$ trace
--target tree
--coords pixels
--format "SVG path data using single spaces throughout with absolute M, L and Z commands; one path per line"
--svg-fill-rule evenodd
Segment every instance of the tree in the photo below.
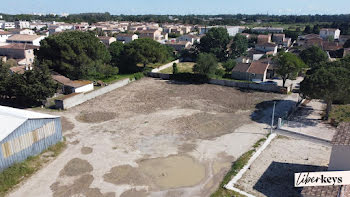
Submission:
M 310 25 L 307 25 L 304 30 L 305 35 L 306 34 L 310 34 L 311 33 L 311 29 Z
M 121 54 L 121 63 L 119 69 L 123 72 L 134 72 L 140 69 L 137 64 L 142 64 L 145 69 L 147 64 L 160 62 L 163 63 L 170 59 L 172 55 L 166 46 L 159 43 L 158 42 L 148 38 L 141 38 L 143 39 L 138 39 L 125 45 L 123 50 Z
M 235 58 L 237 58 L 243 55 L 245 55 L 248 48 L 248 41 L 246 37 L 239 34 L 237 34 L 233 39 L 232 46 L 231 44 L 232 56 Z
M 346 48 L 350 48 L 350 39 L 349 39 L 344 43 L 343 47 Z
M 67 31 L 69 32 L 64 32 L 54 35 L 48 37 L 41 42 L 40 50 L 36 51 L 37 58 L 40 65 L 46 65 L 51 69 L 72 79 L 91 79 L 108 77 L 112 75 L 117 74 L 117 70 L 112 68 L 109 64 L 111 59 L 111 57 L 107 49 L 94 34 L 88 32 L 74 31 Z M 104 70 L 108 67 L 107 71 Z
M 326 52 L 325 52 L 320 48 L 316 46 L 312 46 L 304 50 L 300 53 L 300 58 L 311 68 L 312 68 L 319 65 L 320 63 L 325 62 L 328 60 L 328 56 Z
M 222 65 L 225 70 L 226 73 L 227 71 L 227 73 L 232 71 L 232 70 L 236 65 L 236 61 L 232 59 L 227 60 L 225 63 L 222 64 Z
M 10 78 L 10 69 L 9 71 L 10 66 L 8 65 L 4 65 L 4 64 L 1 59 L 0 62 L 0 96 L 4 96 L 8 95 L 10 88 L 9 90 L 10 84 L 9 80 Z
M 320 32 L 320 26 L 317 24 L 313 26 L 313 28 L 312 33 L 317 34 L 321 33 Z
M 177 64 L 175 63 L 174 62 L 172 66 L 173 70 L 173 74 L 177 74 L 178 72 Z
M 33 70 L 29 70 L 24 72 L 24 74 L 18 74 L 16 73 L 10 74 L 9 66 L 0 66 L 0 96 L 4 99 L 14 99 L 16 103 L 28 105 L 36 104 L 44 100 L 49 97 L 53 96 L 57 89 L 57 84 L 52 79 L 49 70 L 46 66 L 41 66 L 36 64 Z
M 118 66 L 120 64 L 122 51 L 124 50 L 124 44 L 120 42 L 113 42 L 108 49 L 110 53 L 111 59 L 111 65 L 116 66 Z
M 310 99 L 323 99 L 327 104 L 325 119 L 327 120 L 329 116 L 332 106 L 333 101 L 338 100 L 344 100 L 349 99 L 350 89 L 349 85 L 350 81 L 348 77 L 350 74 L 350 70 L 341 66 L 334 66 L 333 67 L 334 63 L 325 63 L 320 67 L 315 69 L 315 71 L 311 74 L 306 76 L 305 78 L 301 83 L 300 90 L 303 96 Z
M 203 53 L 212 53 L 221 61 L 226 59 L 227 55 L 227 45 L 229 44 L 230 40 L 229 34 L 225 28 L 220 27 L 218 28 L 212 28 L 207 32 L 205 36 L 201 38 L 200 44 L 198 44 L 199 51 Z
M 203 74 L 208 76 L 214 74 L 218 66 L 217 60 L 215 56 L 213 54 L 205 53 L 200 53 L 198 57 L 197 61 L 194 67 L 193 68 L 193 72 L 199 74 Z
M 283 87 L 285 87 L 286 80 L 288 79 L 292 79 L 296 77 L 298 73 L 302 70 L 302 68 L 306 67 L 305 63 L 297 56 L 296 55 L 291 53 L 290 53 L 283 52 L 279 53 L 276 59 L 277 67 L 276 73 L 281 76 L 281 77 L 283 81 Z
M 15 96 L 18 97 L 23 96 L 23 98 L 17 98 L 21 101 L 30 102 L 34 104 L 38 102 L 46 100 L 46 98 L 53 96 L 57 89 L 57 84 L 51 77 L 50 71 L 49 70 L 47 66 L 43 66 L 35 65 L 33 70 L 31 71 L 27 71 L 23 74 L 17 74 L 15 75 L 20 76 L 21 80 L 20 81 L 24 84 L 20 84 L 20 87 L 18 87 L 20 90 L 21 94 Z

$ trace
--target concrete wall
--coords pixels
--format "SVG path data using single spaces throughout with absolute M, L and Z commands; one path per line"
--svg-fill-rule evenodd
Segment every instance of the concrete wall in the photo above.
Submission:
M 93 83 L 88 84 L 86 85 L 75 89 L 75 93 L 89 92 L 90 91 L 94 90 L 94 86 Z
M 175 60 L 175 61 L 169 63 L 159 67 L 152 70 L 151 72 L 155 72 L 156 73 L 167 68 L 172 67 L 173 63 L 179 63 L 180 61 L 179 60 Z
M 126 85 L 133 81 L 134 80 L 127 79 L 125 79 L 109 85 L 93 91 L 84 93 L 74 94 L 63 99 L 61 99 L 55 100 L 55 102 L 56 108 L 61 109 L 68 109 L 80 104 L 81 104 L 89 100 L 102 95 L 109 92 Z
M 263 91 L 281 93 L 285 93 L 283 90 L 283 88 L 272 84 L 262 84 L 254 83 L 240 82 L 228 80 L 216 79 L 210 79 L 208 83 L 218 85 L 232 87 L 236 87 L 240 88 L 256 90 Z M 172 74 L 154 73 L 151 72 L 147 74 L 149 75 L 147 76 L 155 78 L 160 78 L 165 80 L 169 80 L 171 75 Z

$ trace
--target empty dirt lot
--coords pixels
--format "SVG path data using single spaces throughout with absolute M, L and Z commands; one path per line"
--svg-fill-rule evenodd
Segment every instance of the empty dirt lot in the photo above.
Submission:
M 233 161 L 242 154 L 250 149 L 252 145 L 267 133 L 266 124 L 251 120 L 251 115 L 255 109 L 255 105 L 263 101 L 281 98 L 281 95 L 257 92 L 244 92 L 231 88 L 205 84 L 199 85 L 180 84 L 156 79 L 145 78 L 66 111 L 58 112 L 47 112 L 62 116 L 63 129 L 69 147 L 55 160 L 30 178 L 9 194 L 9 196 L 55 196 L 59 197 L 80 196 L 96 197 L 133 196 L 208 196 L 215 190 Z

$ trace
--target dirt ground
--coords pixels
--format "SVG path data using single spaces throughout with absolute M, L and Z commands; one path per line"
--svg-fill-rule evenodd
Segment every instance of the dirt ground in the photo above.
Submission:
M 246 192 L 258 197 L 268 196 L 269 197 L 278 197 L 282 196 L 291 197 L 296 197 L 300 196 L 301 188 L 294 188 L 294 173 L 301 172 L 326 171 L 329 161 L 331 149 L 318 144 L 314 144 L 307 141 L 283 137 L 277 137 L 252 164 L 249 169 L 238 182 L 235 186 Z
M 177 84 L 167 81 L 145 78 L 68 110 L 59 112 L 45 111 L 43 112 L 63 116 L 62 122 L 66 139 L 69 147 L 54 161 L 34 175 L 12 192 L 8 196 L 66 196 L 99 196 L 104 197 L 121 196 L 125 197 L 142 196 L 209 196 L 217 187 L 234 160 L 250 149 L 255 142 L 267 134 L 266 124 L 251 120 L 251 116 L 255 109 L 256 104 L 269 100 L 282 98 L 282 96 L 270 93 L 254 92 L 245 92 L 232 88 L 205 84 L 201 85 Z

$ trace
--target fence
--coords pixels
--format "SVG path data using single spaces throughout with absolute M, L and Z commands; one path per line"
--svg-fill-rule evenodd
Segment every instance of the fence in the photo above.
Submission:
M 58 109 L 68 109 L 75 106 L 85 102 L 89 100 L 102 95 L 109 92 L 126 85 L 133 81 L 129 79 L 125 79 L 109 85 L 96 90 L 84 93 L 75 93 L 67 95 L 64 98 L 55 100 L 55 107 Z
M 290 91 L 290 87 L 285 88 L 281 87 L 271 84 L 263 84 L 244 82 L 239 82 L 230 80 L 216 79 L 211 79 L 207 82 L 210 84 L 225 86 L 231 87 L 235 87 L 239 88 L 256 90 L 270 92 L 283 93 L 283 94 Z M 166 80 L 167 80 L 171 79 L 172 75 L 172 74 L 157 73 L 153 72 L 149 72 L 147 76 L 155 78 L 160 78 Z

